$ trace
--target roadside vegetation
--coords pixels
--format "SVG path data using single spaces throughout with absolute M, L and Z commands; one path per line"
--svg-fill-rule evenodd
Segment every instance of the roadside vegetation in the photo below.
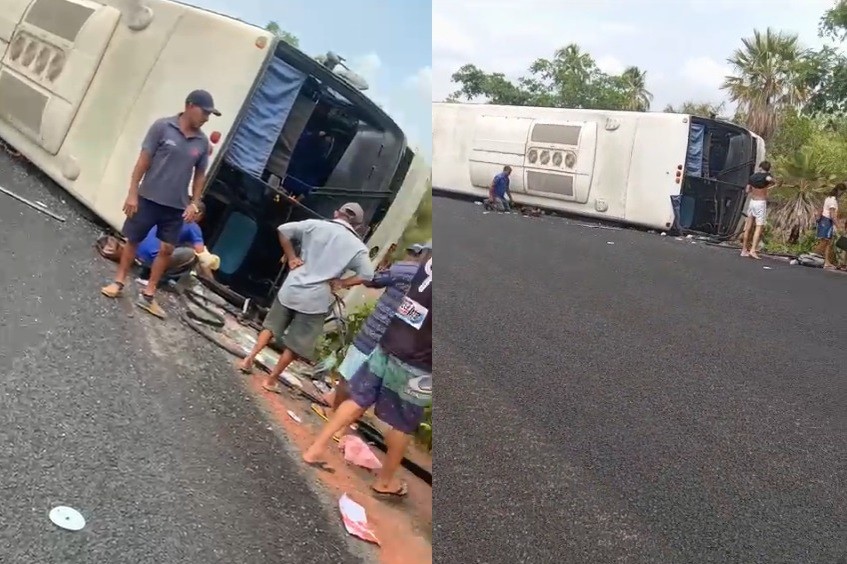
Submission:
M 765 243 L 767 252 L 794 254 L 809 251 L 814 243 L 813 233 L 816 212 L 821 206 L 825 194 L 838 182 L 847 182 L 847 58 L 831 45 L 817 50 L 805 47 L 797 34 L 767 28 L 754 30 L 727 59 L 733 70 L 722 86 L 723 96 L 735 106 L 734 113 L 727 114 L 727 102 L 689 101 L 676 107 L 668 105 L 663 111 L 723 118 L 743 125 L 765 138 L 769 159 L 780 182 L 773 195 L 773 205 Z M 649 111 L 653 96 L 647 87 L 647 73 L 633 65 L 618 76 L 602 72 L 593 57 L 573 43 L 557 50 L 550 59 L 541 58 L 531 64 L 526 75 L 514 82 L 501 73 L 485 71 L 471 64 L 460 67 L 451 77 L 458 88 L 447 101 L 474 100 L 499 104 L 640 111 Z M 819 35 L 839 47 L 847 37 L 847 0 L 839 0 L 821 16 Z

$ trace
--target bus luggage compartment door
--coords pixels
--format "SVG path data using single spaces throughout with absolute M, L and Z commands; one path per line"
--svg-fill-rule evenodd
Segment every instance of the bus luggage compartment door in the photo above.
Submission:
M 469 172 L 472 186 L 488 190 L 495 175 L 502 171 L 504 166 L 511 166 L 513 171 L 510 177 L 510 191 L 515 192 L 525 192 L 523 168 L 528 133 L 532 120 L 528 118 L 487 115 L 481 115 L 476 119 L 469 160 Z
M 16 27 L 13 35 L 0 63 L 0 118 L 28 137 L 51 155 L 57 154 L 93 78 L 120 18 L 120 10 L 88 0 L 33 0 L 29 5 Z M 0 40 L 8 26 L 8 17 L 18 17 L 7 12 L 0 16 Z M 16 8 L 23 3 L 19 0 L 12 0 L 12 6 Z
M 588 201 L 593 174 L 597 141 L 597 123 L 591 122 L 535 120 L 532 126 L 526 148 L 525 161 L 525 182 L 526 192 L 530 194 L 584 204 Z

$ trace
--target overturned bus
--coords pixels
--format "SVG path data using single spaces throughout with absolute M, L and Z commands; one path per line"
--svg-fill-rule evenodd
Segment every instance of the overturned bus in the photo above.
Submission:
M 0 0 L 0 136 L 114 229 L 121 229 L 129 177 L 147 129 L 155 119 L 180 112 L 187 93 L 199 87 L 211 91 L 222 116 L 212 118 L 205 128 L 215 143 L 204 198 L 208 212 L 201 225 L 209 250 L 221 258 L 217 279 L 237 294 L 266 306 L 285 277 L 275 228 L 281 223 L 331 214 L 342 202 L 356 201 L 365 209 L 366 237 L 373 261 L 380 261 L 399 238 L 429 188 L 430 168 L 411 147 L 398 125 L 343 75 L 283 42 L 266 30 L 219 14 L 167 0 Z M 301 205 L 291 203 L 290 195 L 301 196 Z

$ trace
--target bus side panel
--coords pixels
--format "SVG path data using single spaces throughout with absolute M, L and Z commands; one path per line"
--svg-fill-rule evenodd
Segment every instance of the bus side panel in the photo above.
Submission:
M 273 43 L 268 39 L 265 48 L 256 47 L 258 37 L 270 37 L 261 31 L 213 14 L 196 10 L 187 10 L 179 20 L 133 103 L 127 107 L 127 117 L 101 181 L 94 203 L 95 211 L 115 227 L 123 221 L 121 209 L 126 193 L 128 178 L 139 152 L 144 135 L 153 121 L 159 118 L 174 115 L 182 110 L 186 96 L 190 91 L 200 88 L 209 90 L 214 96 L 216 105 L 223 115 L 219 117 L 212 116 L 205 128 L 206 132 L 217 131 L 222 133 L 220 145 L 224 144 L 231 129 L 270 53 Z
M 484 197 L 488 190 L 473 187 L 470 175 L 469 163 L 477 113 L 476 109 L 459 104 L 437 104 L 433 105 L 433 137 L 432 141 L 433 151 L 432 182 L 434 187 L 468 195 L 478 194 Z
M 4 56 L 7 49 L 14 35 L 15 30 L 32 0 L 0 0 L 0 59 Z
M 371 260 L 376 264 L 382 261 L 389 249 L 390 245 L 398 241 L 416 212 L 423 198 L 430 189 L 432 176 L 432 169 L 419 154 L 415 154 L 407 174 L 390 207 L 385 216 L 367 242 L 369 250 L 379 249 Z
M 680 114 L 678 121 L 640 119 L 637 128 L 630 166 L 626 197 L 626 222 L 663 229 L 669 227 L 673 220 L 673 212 L 670 196 L 679 194 L 681 185 L 675 182 L 677 167 L 684 164 L 688 141 L 689 118 Z

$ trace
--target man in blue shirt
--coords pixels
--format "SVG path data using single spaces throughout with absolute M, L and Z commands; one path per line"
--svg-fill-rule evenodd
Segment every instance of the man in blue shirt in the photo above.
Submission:
M 183 223 L 176 245 L 161 281 L 164 282 L 178 278 L 196 266 L 202 275 L 211 278 L 212 274 L 210 269 L 202 264 L 198 264 L 197 255 L 205 252 L 206 248 L 202 232 L 198 223 L 202 218 L 205 210 L 205 206 L 201 201 L 198 205 L 199 211 L 196 215 L 195 221 Z M 139 282 L 146 286 L 152 266 L 161 249 L 161 242 L 158 237 L 158 231 L 155 225 L 145 238 L 138 246 L 136 257 L 142 268 Z
M 487 208 L 491 208 L 499 212 L 507 212 L 511 211 L 510 201 L 514 202 L 510 190 L 510 176 L 512 169 L 508 165 L 504 167 L 503 171 L 495 176 L 489 190 L 489 197 L 485 203 Z M 508 201 L 506 198 L 508 195 Z

